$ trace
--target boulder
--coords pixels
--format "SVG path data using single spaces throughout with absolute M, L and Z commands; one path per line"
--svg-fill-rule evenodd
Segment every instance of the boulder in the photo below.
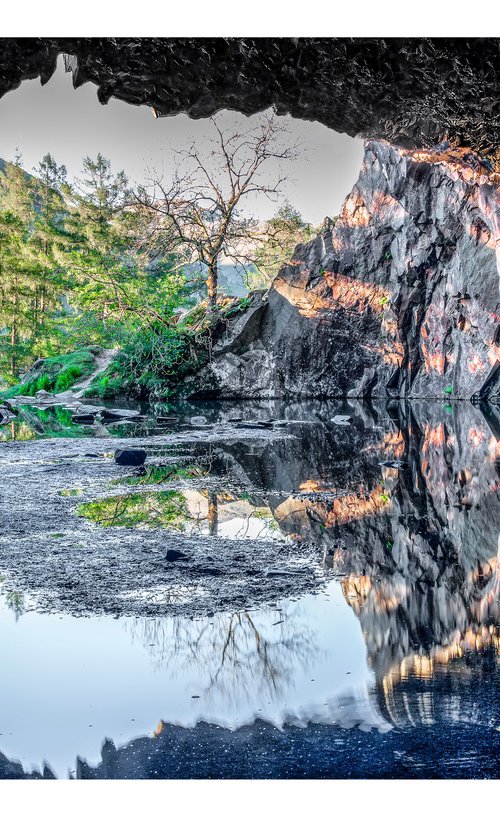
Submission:
M 0 426 L 7 423 L 14 419 L 16 415 L 12 412 L 4 405 L 0 405 Z
M 119 409 L 110 409 L 104 408 L 101 412 L 102 419 L 107 421 L 111 421 L 124 419 L 131 420 L 135 418 L 138 419 L 142 417 L 139 411 L 135 410 Z
M 348 425 L 351 423 L 352 419 L 349 415 L 336 415 L 332 418 L 332 422 L 336 425 Z
M 192 426 L 203 426 L 207 424 L 207 419 L 203 416 L 194 416 L 189 419 Z
M 174 416 L 168 416 L 158 415 L 156 418 L 157 423 L 165 425 L 174 425 L 179 423 L 179 418 Z
M 138 466 L 143 465 L 147 457 L 146 451 L 139 449 L 119 449 L 115 451 L 115 461 L 117 465 L 132 466 Z
M 168 549 L 166 553 L 166 559 L 168 562 L 183 561 L 187 561 L 190 557 L 182 552 L 175 549 Z

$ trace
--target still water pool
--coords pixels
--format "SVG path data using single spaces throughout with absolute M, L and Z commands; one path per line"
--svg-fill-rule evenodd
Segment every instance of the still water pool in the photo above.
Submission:
M 52 410 L 29 425 L 30 406 L 20 426 L 4 429 L 0 452 L 3 473 L 0 500 L 0 629 L 2 644 L 0 715 L 0 776 L 119 777 L 497 777 L 500 734 L 499 664 L 500 648 L 498 538 L 499 529 L 498 468 L 500 415 L 495 407 L 433 403 L 366 404 L 355 402 L 204 404 L 176 409 L 178 421 L 166 430 L 153 409 L 143 410 L 143 418 L 126 426 L 127 436 L 72 428 Z M 115 466 L 112 453 L 126 442 L 149 453 L 144 468 Z M 166 558 L 175 549 L 183 558 Z

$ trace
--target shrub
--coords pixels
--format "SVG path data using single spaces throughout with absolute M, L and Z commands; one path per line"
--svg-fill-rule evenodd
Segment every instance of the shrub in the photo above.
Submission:
M 104 373 L 98 376 L 87 391 L 85 396 L 97 396 L 103 399 L 115 397 L 118 393 L 126 393 L 138 398 L 153 396 L 164 398 L 172 395 L 178 382 L 188 373 L 197 369 L 208 359 L 208 332 L 197 333 L 191 329 L 157 325 L 140 331 L 125 345 Z

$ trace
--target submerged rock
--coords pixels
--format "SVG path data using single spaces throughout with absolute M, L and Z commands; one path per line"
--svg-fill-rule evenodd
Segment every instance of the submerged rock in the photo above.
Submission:
M 136 410 L 118 409 L 103 409 L 101 413 L 102 419 L 108 421 L 127 419 L 127 420 L 140 419 L 141 417 L 140 412 Z
M 92 414 L 80 414 L 72 416 L 72 422 L 78 424 L 89 425 L 93 425 L 95 421 L 95 416 Z
M 143 465 L 147 457 L 146 451 L 139 449 L 118 449 L 115 453 L 115 461 L 117 465 L 132 466 L 138 466 Z
M 496 244 L 500 230 L 498 177 L 468 151 L 441 146 L 432 150 L 411 151 L 381 142 L 367 142 L 361 173 L 335 224 L 328 219 L 322 232 L 308 244 L 298 246 L 292 260 L 281 269 L 268 294 L 260 294 L 214 346 L 212 362 L 183 385 L 186 396 L 238 398 L 331 397 L 410 397 L 499 399 L 500 378 L 498 317 L 500 313 Z
M 351 423 L 352 419 L 349 415 L 336 415 L 332 418 L 332 422 L 336 425 L 348 425 Z
M 168 562 L 183 561 L 187 561 L 190 557 L 182 552 L 175 549 L 168 549 L 166 553 L 166 559 Z
M 192 426 L 203 426 L 207 424 L 207 419 L 203 416 L 192 416 L 190 422 Z

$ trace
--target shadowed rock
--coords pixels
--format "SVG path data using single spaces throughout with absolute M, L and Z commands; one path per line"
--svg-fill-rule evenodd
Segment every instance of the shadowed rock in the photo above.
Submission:
M 115 453 L 115 461 L 117 465 L 132 466 L 138 466 L 143 465 L 147 457 L 146 451 L 139 449 L 118 449 Z

